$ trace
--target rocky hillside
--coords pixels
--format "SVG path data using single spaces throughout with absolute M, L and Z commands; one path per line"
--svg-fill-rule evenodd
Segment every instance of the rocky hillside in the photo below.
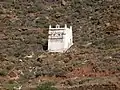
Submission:
M 108 90 L 119 90 L 120 88 L 120 76 L 119 78 L 120 72 L 120 38 L 120 0 L 1 0 L 0 3 L 0 64 L 0 88 L 3 90 L 13 90 L 17 86 L 21 86 L 22 90 L 26 90 L 31 88 L 35 88 L 33 90 L 40 84 L 47 82 L 55 82 L 54 87 L 55 87 L 61 90 L 65 89 L 66 90 L 75 90 L 76 86 L 79 90 L 83 90 L 84 85 L 86 90 L 89 88 L 92 90 L 106 90 L 108 89 L 103 89 L 104 86 L 111 89 Z M 49 53 L 46 51 L 48 27 L 49 23 L 53 26 L 57 24 L 63 25 L 67 24 L 68 26 L 73 25 L 74 44 L 65 54 L 57 53 Z

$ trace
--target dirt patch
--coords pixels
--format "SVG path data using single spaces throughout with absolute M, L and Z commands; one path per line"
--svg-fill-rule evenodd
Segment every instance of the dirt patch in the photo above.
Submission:
M 72 78 L 73 77 L 99 77 L 110 76 L 115 74 L 115 71 L 114 73 L 110 71 L 106 70 L 101 71 L 97 70 L 99 71 L 95 71 L 95 68 L 93 66 L 87 65 L 89 66 L 84 66 L 80 68 L 76 68 L 72 70 L 72 71 L 67 74 L 66 73 L 66 77 Z M 116 71 L 116 73 L 117 73 L 117 72 Z

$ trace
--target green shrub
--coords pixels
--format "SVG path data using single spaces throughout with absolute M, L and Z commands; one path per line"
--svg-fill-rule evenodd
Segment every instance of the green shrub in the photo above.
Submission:
M 0 71 L 0 76 L 6 76 L 7 75 L 6 71 L 2 70 L 4 71 Z
M 4 90 L 17 90 L 15 88 L 19 87 L 19 84 L 13 82 L 10 84 L 6 84 L 2 86 L 6 89 Z
M 49 82 L 48 82 L 46 83 L 45 83 L 41 85 L 40 85 L 35 89 L 38 90 L 58 90 L 54 87 L 52 87 L 53 83 Z

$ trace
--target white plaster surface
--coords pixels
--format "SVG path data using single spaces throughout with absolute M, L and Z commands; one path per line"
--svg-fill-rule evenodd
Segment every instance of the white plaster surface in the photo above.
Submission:
M 72 26 L 71 25 L 69 29 L 66 24 L 65 24 L 64 28 L 62 28 L 58 25 L 57 24 L 55 28 L 50 27 L 52 26 L 50 24 L 49 29 L 48 44 L 48 51 L 51 52 L 64 52 L 72 46 L 73 44 L 72 30 Z

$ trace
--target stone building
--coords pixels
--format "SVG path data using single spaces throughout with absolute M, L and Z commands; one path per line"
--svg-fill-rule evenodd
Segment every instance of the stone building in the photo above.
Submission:
M 73 40 L 72 31 L 72 27 L 71 25 L 69 29 L 65 23 L 65 26 L 64 27 L 60 27 L 60 25 L 56 25 L 55 29 L 53 26 L 52 28 L 50 24 L 49 26 L 49 30 L 48 43 L 48 51 L 51 52 L 64 52 L 68 49 L 73 45 Z

